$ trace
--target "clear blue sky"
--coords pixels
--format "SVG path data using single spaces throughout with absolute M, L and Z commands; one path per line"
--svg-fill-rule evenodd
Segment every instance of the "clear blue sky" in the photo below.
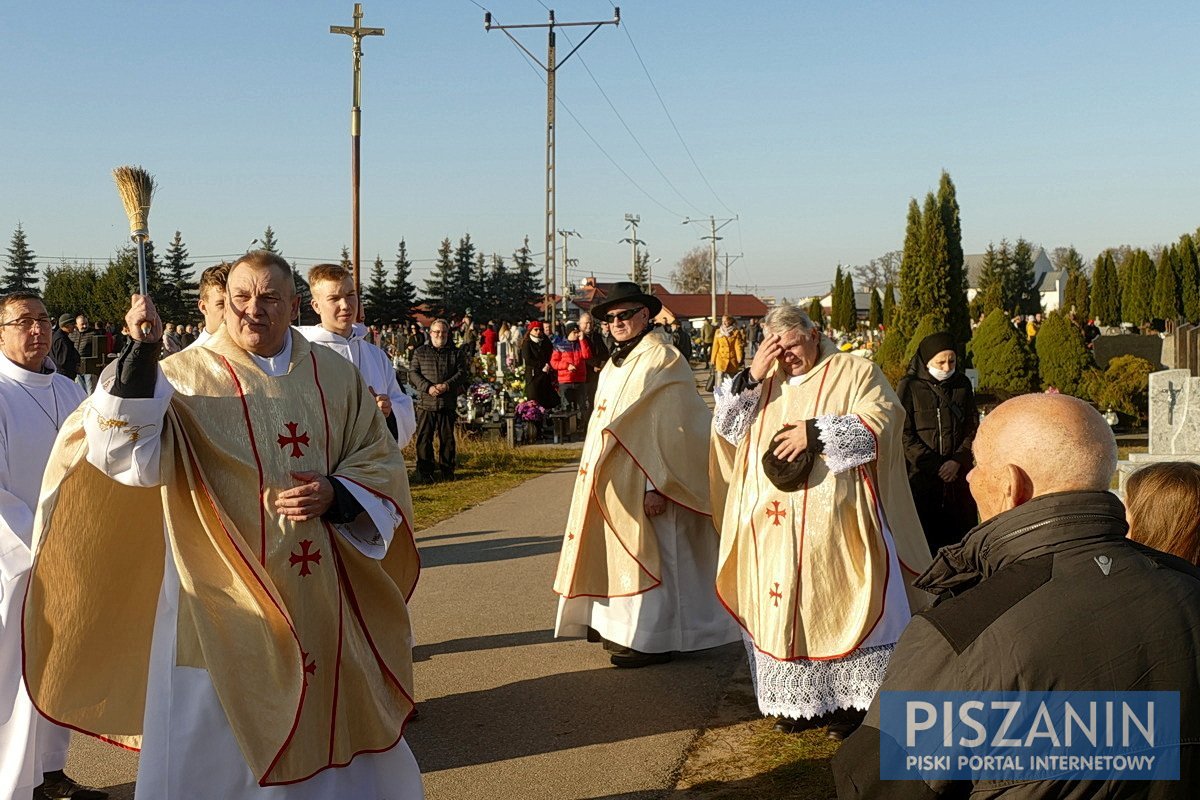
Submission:
M 741 217 L 723 230 L 722 249 L 746 254 L 732 269 L 731 283 L 758 285 L 761 294 L 806 295 L 805 283 L 828 283 L 836 263 L 857 264 L 901 245 L 907 200 L 934 187 L 944 167 L 958 186 L 966 252 L 980 252 L 989 241 L 1022 236 L 1049 248 L 1074 243 L 1088 259 L 1103 247 L 1125 243 L 1148 247 L 1200 226 L 1199 3 L 697 2 L 630 0 L 622 4 L 623 28 L 602 28 L 559 73 L 558 224 L 582 234 L 570 244 L 582 270 L 611 280 L 629 268 L 623 216 L 635 212 L 661 276 L 706 232 L 681 216 Z M 0 121 L 0 240 L 22 222 L 40 260 L 74 257 L 104 259 L 126 241 L 128 228 L 108 172 L 115 165 L 138 162 L 155 173 L 161 186 L 149 222 L 160 252 L 177 228 L 201 266 L 242 250 L 270 224 L 289 258 L 335 260 L 349 238 L 350 39 L 327 33 L 329 24 L 350 24 L 353 2 L 163 1 L 4 3 L 0 16 L 0 74 L 6 99 Z M 482 251 L 510 254 L 527 233 L 536 252 L 542 249 L 545 85 L 503 33 L 483 30 L 483 11 L 470 0 L 365 0 L 365 25 L 386 27 L 386 37 L 365 40 L 362 223 L 364 270 L 378 252 L 389 265 L 402 236 L 423 278 L 441 239 L 470 232 Z M 546 21 L 546 9 L 536 0 L 479 0 L 503 23 Z M 599 0 L 548 1 L 562 21 L 610 18 L 612 6 Z M 709 185 L 709 189 L 681 145 L 635 53 L 634 44 Z M 544 59 L 545 32 L 525 31 L 521 39 Z M 588 74 L 589 70 L 654 162 L 647 159 Z M 580 33 L 576 27 L 559 39 L 560 59 Z M 632 184 L 594 144 L 588 133 L 637 184 Z

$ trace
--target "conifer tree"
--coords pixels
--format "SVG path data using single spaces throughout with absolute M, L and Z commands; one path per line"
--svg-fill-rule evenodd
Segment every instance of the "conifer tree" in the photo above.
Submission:
M 535 272 L 528 236 L 526 236 L 521 247 L 513 253 L 514 269 L 511 274 L 511 293 L 509 297 L 509 311 L 517 321 L 537 319 L 541 316 L 539 306 L 542 288 L 541 283 Z
M 192 279 L 194 264 L 189 261 L 189 253 L 182 240 L 181 233 L 177 229 L 168 248 L 161 272 L 164 284 L 158 304 L 164 319 L 173 319 L 180 320 L 189 318 L 193 315 L 197 298 L 197 285 Z
M 432 316 L 439 317 L 445 316 L 449 312 L 448 299 L 453 281 L 453 260 L 451 240 L 447 237 L 442 240 L 437 253 L 437 259 L 432 274 L 425 281 L 424 300 Z
M 412 310 L 418 303 L 417 291 L 411 280 L 412 263 L 407 254 L 406 243 L 402 238 L 398 245 L 395 264 L 395 273 L 391 288 L 391 294 L 395 318 L 402 322 L 409 322 L 413 319 Z
M 649 279 L 649 251 L 645 250 L 639 250 L 634 260 L 633 281 L 643 287 L 648 287 Z M 567 291 L 565 286 L 562 291 Z M 648 293 L 651 290 L 647 289 Z
M 827 329 L 824 311 L 819 297 L 814 297 L 810 302 L 808 310 L 808 314 L 812 322 L 823 330 Z
M 1105 252 L 1097 256 L 1093 270 L 1090 316 L 1101 324 L 1112 326 L 1119 325 L 1122 319 L 1120 284 L 1115 263 L 1111 253 Z
M 967 273 L 962 245 L 961 212 L 956 195 L 956 189 L 948 172 L 942 171 L 937 198 L 945 240 L 947 259 L 947 287 L 948 297 L 947 330 L 957 342 L 967 342 L 971 335 L 970 314 L 967 298 Z
M 896 299 L 895 288 L 892 283 L 887 283 L 884 288 L 883 307 L 883 324 L 889 328 L 893 326 L 893 319 L 895 315 Z
M 997 309 L 990 312 L 976 329 L 969 347 L 974 366 L 978 370 L 980 386 L 1003 395 L 1012 395 L 1029 392 L 1034 389 L 1034 374 L 1030 368 L 1029 359 L 1021 336 L 1013 326 L 1005 310 Z
M 1005 294 L 1010 257 L 1007 242 L 1002 240 L 999 250 L 990 242 L 985 252 L 979 276 L 977 292 L 974 300 L 976 316 L 985 315 L 994 310 L 1010 311 L 1006 306 L 1007 299 Z
M 1121 303 L 1121 308 L 1124 320 L 1138 326 L 1152 319 L 1153 309 L 1154 266 L 1149 254 L 1141 248 L 1132 254 L 1126 269 L 1126 278 Z
M 921 210 L 915 198 L 911 198 L 909 204 L 904 245 L 899 273 L 900 298 L 893 315 L 892 325 L 900 330 L 907 337 L 919 322 L 919 302 L 920 284 L 924 276 L 921 264 L 923 257 L 921 242 L 922 227 Z
M 278 245 L 275 234 L 271 226 L 268 225 L 259 240 L 259 249 L 281 256 L 283 255 Z
M 930 191 L 926 197 L 921 219 L 922 223 L 921 248 L 923 253 L 922 274 L 919 291 L 918 320 L 931 314 L 941 330 L 946 330 L 950 313 L 950 269 L 947 237 L 937 199 Z
M 34 291 L 37 286 L 37 273 L 36 256 L 30 248 L 22 225 L 18 223 L 7 250 L 7 265 L 0 280 L 0 293 L 7 293 L 17 291 Z
M 898 329 L 892 326 L 886 332 L 882 342 L 874 355 L 874 360 L 894 387 L 906 372 L 908 362 L 903 358 L 909 339 Z
M 848 272 L 843 276 L 841 308 L 842 317 L 839 321 L 840 329 L 849 333 L 856 332 L 858 325 L 858 319 L 857 300 L 852 275 Z
M 884 313 L 878 290 L 870 290 L 870 301 L 868 317 L 868 326 L 873 331 L 877 331 L 884 320 Z
M 508 270 L 503 257 L 493 253 L 490 260 L 488 279 L 494 309 L 493 318 L 510 322 L 514 321 L 512 296 L 513 292 L 513 274 Z
M 362 299 L 364 310 L 364 316 L 369 324 L 387 324 L 393 321 L 396 317 L 391 307 L 391 291 L 388 283 L 386 270 L 381 257 L 377 254 L 369 276 L 369 282 L 364 288 Z
M 1007 273 L 1007 283 L 1008 307 L 1018 314 L 1027 315 L 1041 313 L 1042 309 L 1040 295 L 1037 288 L 1037 277 L 1034 270 L 1034 254 L 1032 245 L 1021 237 L 1013 247 L 1011 265 Z
M 1055 388 L 1064 393 L 1080 397 L 1080 386 L 1085 372 L 1091 365 L 1091 358 L 1084 342 L 1081 331 L 1071 323 L 1061 310 L 1047 315 L 1035 338 L 1039 369 L 1043 389 Z
M 347 246 L 343 246 L 340 256 L 340 264 L 344 269 L 352 271 L 353 267 L 349 250 Z
M 1197 261 L 1197 254 L 1191 236 L 1182 235 L 1176 248 L 1178 274 L 1181 292 L 1182 310 L 1185 320 L 1194 323 L 1200 320 L 1200 265 Z
M 490 281 L 483 253 L 479 251 L 476 255 L 470 283 L 471 301 L 466 307 L 466 313 L 472 316 L 475 321 L 484 322 L 495 317 L 496 313 L 496 299 Z
M 450 314 L 456 317 L 462 315 L 468 309 L 477 305 L 472 294 L 472 279 L 475 262 L 476 248 L 469 233 L 465 233 L 460 239 L 453 256 L 453 267 L 449 283 L 446 289 L 446 303 Z
M 918 348 L 923 340 L 933 334 L 945 331 L 944 327 L 934 314 L 926 314 L 921 320 L 908 342 L 903 354 L 903 364 L 908 365 L 917 354 Z
M 1175 260 L 1172 256 L 1172 248 L 1163 248 L 1156 271 L 1152 299 L 1152 318 L 1159 319 L 1166 321 L 1176 320 L 1181 313 L 1178 282 L 1176 272 Z
M 844 319 L 843 303 L 844 303 L 843 281 L 844 279 L 840 263 L 836 269 L 834 282 L 830 288 L 829 296 L 830 300 L 830 328 L 836 330 L 845 330 L 840 327 Z

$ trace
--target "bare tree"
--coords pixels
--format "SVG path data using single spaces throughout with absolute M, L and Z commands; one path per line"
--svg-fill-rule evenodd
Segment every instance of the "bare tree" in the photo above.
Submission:
M 1086 272 L 1085 264 L 1081 256 L 1073 245 L 1066 247 L 1055 247 L 1049 256 L 1055 270 L 1064 271 L 1073 274 L 1080 272 Z
M 711 289 L 711 250 L 705 246 L 697 246 L 682 257 L 669 277 L 677 292 L 683 294 L 696 294 L 709 293 Z
M 863 291 L 869 291 L 880 290 L 889 283 L 896 285 L 902 256 L 902 251 L 895 250 L 887 252 L 864 265 L 855 266 L 851 270 L 854 276 L 856 285 Z

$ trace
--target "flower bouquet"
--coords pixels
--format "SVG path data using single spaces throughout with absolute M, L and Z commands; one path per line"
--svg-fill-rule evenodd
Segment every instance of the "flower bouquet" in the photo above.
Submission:
M 490 403 L 495 398 L 496 391 L 491 384 L 483 382 L 476 382 L 469 387 L 468 394 L 470 398 L 476 406 L 480 406 Z
M 546 413 L 546 409 L 533 400 L 524 400 L 516 406 L 514 413 L 517 418 L 530 423 L 539 423 L 544 420 Z

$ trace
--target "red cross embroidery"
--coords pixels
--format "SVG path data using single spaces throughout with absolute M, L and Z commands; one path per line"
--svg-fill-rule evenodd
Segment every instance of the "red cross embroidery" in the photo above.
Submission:
M 311 675 L 315 677 L 317 668 L 315 660 L 309 661 L 309 654 L 303 651 L 302 652 L 302 660 L 304 664 L 304 674 L 303 678 L 305 687 L 308 685 L 309 677 Z
M 300 542 L 301 552 L 290 554 L 289 561 L 292 566 L 300 565 L 300 570 L 299 575 L 303 577 L 311 574 L 309 563 L 319 564 L 321 560 L 321 553 L 318 549 L 310 553 L 309 550 L 313 543 L 311 540 L 303 540 Z
M 779 583 L 775 581 L 774 585 L 774 589 L 769 591 L 769 596 L 773 599 L 775 608 L 779 606 L 779 601 L 782 597 L 782 593 L 778 591 L 779 587 Z
M 782 524 L 780 519 L 786 517 L 787 513 L 786 509 L 780 508 L 780 502 L 776 500 L 777 501 L 772 501 L 772 508 L 766 509 L 766 514 L 773 519 L 773 526 L 779 526 Z
M 595 410 L 597 414 L 602 415 L 606 410 L 606 401 L 601 401 L 600 405 L 597 406 Z
M 579 470 L 579 475 L 582 476 L 586 476 L 587 472 L 587 467 L 585 466 L 581 466 Z
M 575 534 L 571 533 L 569 533 L 567 537 L 569 539 L 567 540 L 572 540 L 575 538 Z
M 290 455 L 294 458 L 299 458 L 303 456 L 303 451 L 300 445 L 309 446 L 309 437 L 307 432 L 298 434 L 298 423 L 292 422 L 288 422 L 284 424 L 288 431 L 289 435 L 287 436 L 280 434 L 277 439 L 277 443 L 281 448 L 285 448 L 290 444 L 292 448 Z

